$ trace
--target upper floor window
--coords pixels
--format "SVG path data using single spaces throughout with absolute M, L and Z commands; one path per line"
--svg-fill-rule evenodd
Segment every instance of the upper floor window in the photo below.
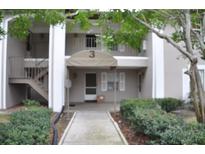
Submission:
M 96 35 L 86 35 L 86 47 L 92 47 L 90 48 L 95 47 L 97 46 L 96 41 Z

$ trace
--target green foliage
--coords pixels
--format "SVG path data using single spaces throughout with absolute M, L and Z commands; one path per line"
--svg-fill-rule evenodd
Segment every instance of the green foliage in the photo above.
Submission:
M 198 124 L 189 124 L 185 123 L 182 119 L 170 113 L 168 113 L 160 109 L 157 104 L 159 103 L 163 109 L 169 111 L 176 107 L 176 106 L 181 105 L 181 101 L 172 98 L 168 98 L 164 99 L 159 99 L 155 100 L 149 99 L 143 100 L 137 99 L 125 100 L 121 102 L 120 111 L 124 119 L 128 120 L 135 131 L 143 133 L 149 136 L 152 140 L 146 144 L 201 144 L 205 145 L 205 125 L 197 123 Z
M 113 45 L 118 44 L 122 44 L 127 45 L 135 49 L 139 52 L 142 44 L 142 42 L 145 38 L 148 32 L 148 29 L 142 25 L 136 22 L 134 18 L 130 15 L 131 13 L 130 11 L 124 10 L 123 11 L 119 10 L 111 10 L 108 12 L 104 12 L 100 14 L 99 23 L 100 26 L 103 27 L 103 39 L 104 43 L 108 48 Z M 118 24 L 117 29 L 112 27 L 116 27 L 116 24 Z
M 148 135 L 153 138 L 156 139 L 160 138 L 161 133 L 165 132 L 165 131 L 170 128 L 168 127 L 180 125 L 182 124 L 182 120 L 176 117 L 175 115 L 171 114 L 167 114 L 166 112 L 159 109 L 145 109 L 139 108 L 134 111 L 134 116 L 129 120 L 133 121 L 131 122 L 135 130 L 139 132 L 143 132 L 144 134 Z
M 48 10 L 44 9 L 42 10 L 11 10 L 9 11 L 11 15 L 15 15 L 17 16 L 11 23 L 9 27 L 9 34 L 12 36 L 18 38 L 16 39 L 24 40 L 26 39 L 32 26 L 33 22 L 42 23 L 44 23 L 48 25 L 55 25 L 64 22 L 66 18 L 64 12 L 64 10 Z
M 89 18 L 89 17 L 93 14 L 88 11 L 82 11 L 84 10 L 80 11 L 79 12 L 74 18 L 75 23 L 80 25 L 80 28 L 83 30 L 88 30 L 90 28 L 91 24 Z
M 29 28 L 31 27 L 32 23 L 29 17 L 24 15 L 21 15 L 13 21 L 11 23 L 9 27 L 9 33 L 12 34 L 10 35 L 15 37 L 22 40 L 26 38 L 28 36 L 29 32 Z
M 201 124 L 185 124 L 182 126 L 173 126 L 167 130 L 163 133 L 161 134 L 160 143 L 161 144 L 178 145 L 188 145 L 195 144 L 204 145 L 205 143 L 205 125 Z
M 50 114 L 51 114 L 50 110 L 49 110 L 45 108 L 34 108 L 27 110 L 14 113 L 11 116 L 10 123 L 2 124 L 0 124 L 0 144 L 22 145 L 29 144 L 27 145 L 44 144 L 49 144 L 50 123 Z
M 1 26 L 0 27 L 0 41 L 2 38 L 5 34 L 5 33 Z M 0 12 L 0 23 L 1 23 L 3 18 L 3 14 L 1 10 Z
M 183 102 L 181 100 L 173 98 L 162 98 L 158 99 L 155 99 L 155 100 L 161 107 L 161 109 L 167 111 L 165 112 L 170 112 L 175 110 L 179 107 L 182 106 Z
M 133 115 L 133 111 L 136 109 L 141 108 L 148 108 L 150 109 L 155 108 L 159 108 L 159 107 L 154 100 L 150 99 L 130 99 L 128 100 L 123 100 L 121 103 L 120 108 L 121 114 L 125 117 L 131 117 L 129 116 Z
M 36 10 L 32 13 L 34 13 L 34 21 L 39 22 L 43 22 L 47 24 L 48 25 L 55 25 L 61 23 L 63 23 L 65 21 L 65 17 L 64 12 L 63 10 Z
M 39 102 L 35 100 L 26 99 L 21 102 L 26 106 L 40 106 L 40 102 Z

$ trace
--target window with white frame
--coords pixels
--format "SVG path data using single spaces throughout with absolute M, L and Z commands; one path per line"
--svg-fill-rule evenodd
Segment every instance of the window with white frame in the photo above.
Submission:
M 102 72 L 101 75 L 101 91 L 114 91 L 115 86 L 116 86 L 116 90 L 119 91 L 125 91 L 125 74 L 124 72 L 116 73 L 116 74 L 113 72 L 109 73 L 105 72 Z
M 102 72 L 101 75 L 101 91 L 107 91 L 107 73 L 106 72 Z
M 91 34 L 93 35 L 86 35 L 86 47 L 93 48 L 97 47 L 96 35 Z
M 205 91 L 205 77 L 204 72 L 205 70 L 204 69 L 200 69 L 198 70 L 200 75 L 203 88 Z
M 108 89 L 106 90 L 110 91 L 114 91 L 115 85 L 116 87 L 117 92 L 119 89 L 119 77 L 117 73 L 116 72 L 116 76 L 115 77 L 115 73 L 108 73 L 107 76 L 108 77 L 107 80 L 107 85 Z M 116 86 L 115 84 L 116 82 Z

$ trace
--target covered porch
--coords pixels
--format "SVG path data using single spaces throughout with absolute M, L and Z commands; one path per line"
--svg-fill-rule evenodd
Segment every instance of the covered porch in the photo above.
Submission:
M 66 58 L 66 72 L 66 90 L 65 105 L 69 107 L 70 110 L 96 111 L 113 111 L 119 110 L 119 106 L 120 102 L 124 99 L 141 97 L 142 87 L 143 81 L 142 76 L 146 69 L 147 65 L 147 58 L 145 57 L 142 58 L 136 57 L 136 59 L 129 57 L 126 58 L 127 64 L 122 57 L 118 59 L 111 55 L 105 52 L 97 51 L 81 51 Z M 101 96 L 104 98 L 102 103 L 98 103 L 97 98 Z M 89 57 L 94 55 L 94 57 Z

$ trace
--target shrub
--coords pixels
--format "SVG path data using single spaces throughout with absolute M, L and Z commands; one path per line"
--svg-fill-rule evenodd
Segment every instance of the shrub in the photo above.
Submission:
M 182 126 L 174 126 L 168 129 L 163 133 L 161 135 L 160 144 L 178 145 L 188 145 L 197 144 L 204 145 L 205 143 L 205 125 L 201 124 L 185 124 Z
M 40 106 L 40 102 L 39 102 L 35 100 L 26 99 L 21 102 L 26 106 Z
M 205 145 L 205 124 L 189 124 L 185 123 L 182 119 L 178 117 L 173 114 L 167 112 L 174 110 L 183 103 L 179 100 L 171 98 L 166 98 L 164 99 L 157 99 L 153 100 L 149 99 L 143 100 L 126 100 L 121 103 L 120 109 L 124 119 L 128 120 L 133 128 L 134 128 L 136 132 L 141 132 L 149 136 L 151 140 L 148 144 L 180 144 L 178 145 L 185 144 L 198 144 Z M 157 104 L 159 104 L 163 110 L 160 109 Z
M 133 111 L 137 108 L 148 108 L 150 109 L 155 108 L 159 108 L 159 107 L 154 100 L 150 99 L 128 99 L 130 100 L 125 100 L 121 102 L 120 109 L 120 111 L 124 118 L 128 117 L 132 115 L 133 115 Z
M 161 133 L 165 132 L 169 127 L 173 126 L 182 125 L 183 123 L 182 119 L 180 119 L 174 115 L 172 114 L 167 114 L 166 112 L 159 109 L 137 109 L 134 111 L 134 115 L 133 117 L 129 119 L 131 121 L 132 125 L 136 131 L 141 132 L 142 132 L 147 135 L 148 135 L 152 138 L 160 138 Z
M 174 98 L 162 98 L 160 99 L 155 99 L 155 100 L 161 107 L 161 109 L 167 111 L 165 112 L 170 112 L 175 110 L 179 107 L 182 106 L 183 102 L 182 104 L 182 101 Z
M 50 110 L 49 110 L 45 108 L 31 108 L 31 109 L 24 111 L 20 111 L 12 114 L 10 119 L 10 123 L 0 125 L 0 144 L 19 144 L 23 145 L 27 144 L 31 145 L 40 144 L 49 144 L 50 123 Z

